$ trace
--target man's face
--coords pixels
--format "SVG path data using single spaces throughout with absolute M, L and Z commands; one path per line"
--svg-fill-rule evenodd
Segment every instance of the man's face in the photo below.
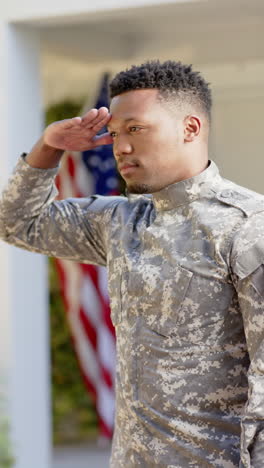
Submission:
M 159 90 L 153 89 L 143 89 L 130 91 L 117 96 L 112 99 L 110 110 L 112 117 L 108 125 L 109 131 L 113 138 L 113 149 L 119 172 L 125 181 L 130 192 L 139 193 L 153 193 L 183 178 L 182 174 L 184 163 L 184 127 L 182 113 L 169 109 L 165 104 L 161 104 L 157 98 Z

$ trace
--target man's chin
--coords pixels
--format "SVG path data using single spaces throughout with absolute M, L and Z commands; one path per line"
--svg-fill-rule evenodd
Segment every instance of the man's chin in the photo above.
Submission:
M 153 188 L 150 185 L 146 184 L 127 184 L 127 189 L 129 193 L 134 194 L 146 194 L 151 193 L 153 192 Z

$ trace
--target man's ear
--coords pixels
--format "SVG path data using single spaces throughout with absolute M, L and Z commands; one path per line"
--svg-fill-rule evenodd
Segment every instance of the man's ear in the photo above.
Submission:
M 185 117 L 184 122 L 184 142 L 192 142 L 199 135 L 201 128 L 201 119 L 198 117 L 194 115 L 189 115 Z

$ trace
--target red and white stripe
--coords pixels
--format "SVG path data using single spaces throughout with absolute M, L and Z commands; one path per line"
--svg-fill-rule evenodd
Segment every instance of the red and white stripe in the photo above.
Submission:
M 115 364 L 115 333 L 110 317 L 109 299 L 107 289 L 107 276 L 105 268 L 92 265 L 81 264 L 56 258 L 56 264 L 58 272 L 68 320 L 79 365 L 87 391 L 93 396 L 96 405 L 99 421 L 99 432 L 102 437 L 111 438 L 114 424 L 114 386 Z M 65 152 L 60 172 L 57 178 L 57 184 L 60 199 L 71 197 L 83 197 L 91 195 L 88 191 L 91 184 L 87 170 L 82 162 L 81 154 Z

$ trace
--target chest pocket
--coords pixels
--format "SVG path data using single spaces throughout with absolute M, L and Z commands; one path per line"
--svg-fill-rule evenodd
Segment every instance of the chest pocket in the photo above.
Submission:
M 147 326 L 162 335 L 168 336 L 171 332 L 177 321 L 177 313 L 185 297 L 193 274 L 189 271 L 177 264 L 173 264 L 163 261 L 150 262 L 142 261 L 137 264 L 134 264 L 130 270 L 124 272 L 123 281 L 123 286 L 126 291 L 125 296 L 127 318 L 132 322 L 139 316 Z
M 121 260 L 115 259 L 109 287 L 109 291 L 112 296 L 111 309 L 112 307 L 112 320 L 115 326 L 122 320 L 126 319 L 132 325 L 139 316 L 146 326 L 161 334 L 168 336 L 177 322 L 177 314 L 186 295 L 193 273 L 177 264 L 172 265 L 167 262 L 154 262 L 140 261 L 131 265 Z

